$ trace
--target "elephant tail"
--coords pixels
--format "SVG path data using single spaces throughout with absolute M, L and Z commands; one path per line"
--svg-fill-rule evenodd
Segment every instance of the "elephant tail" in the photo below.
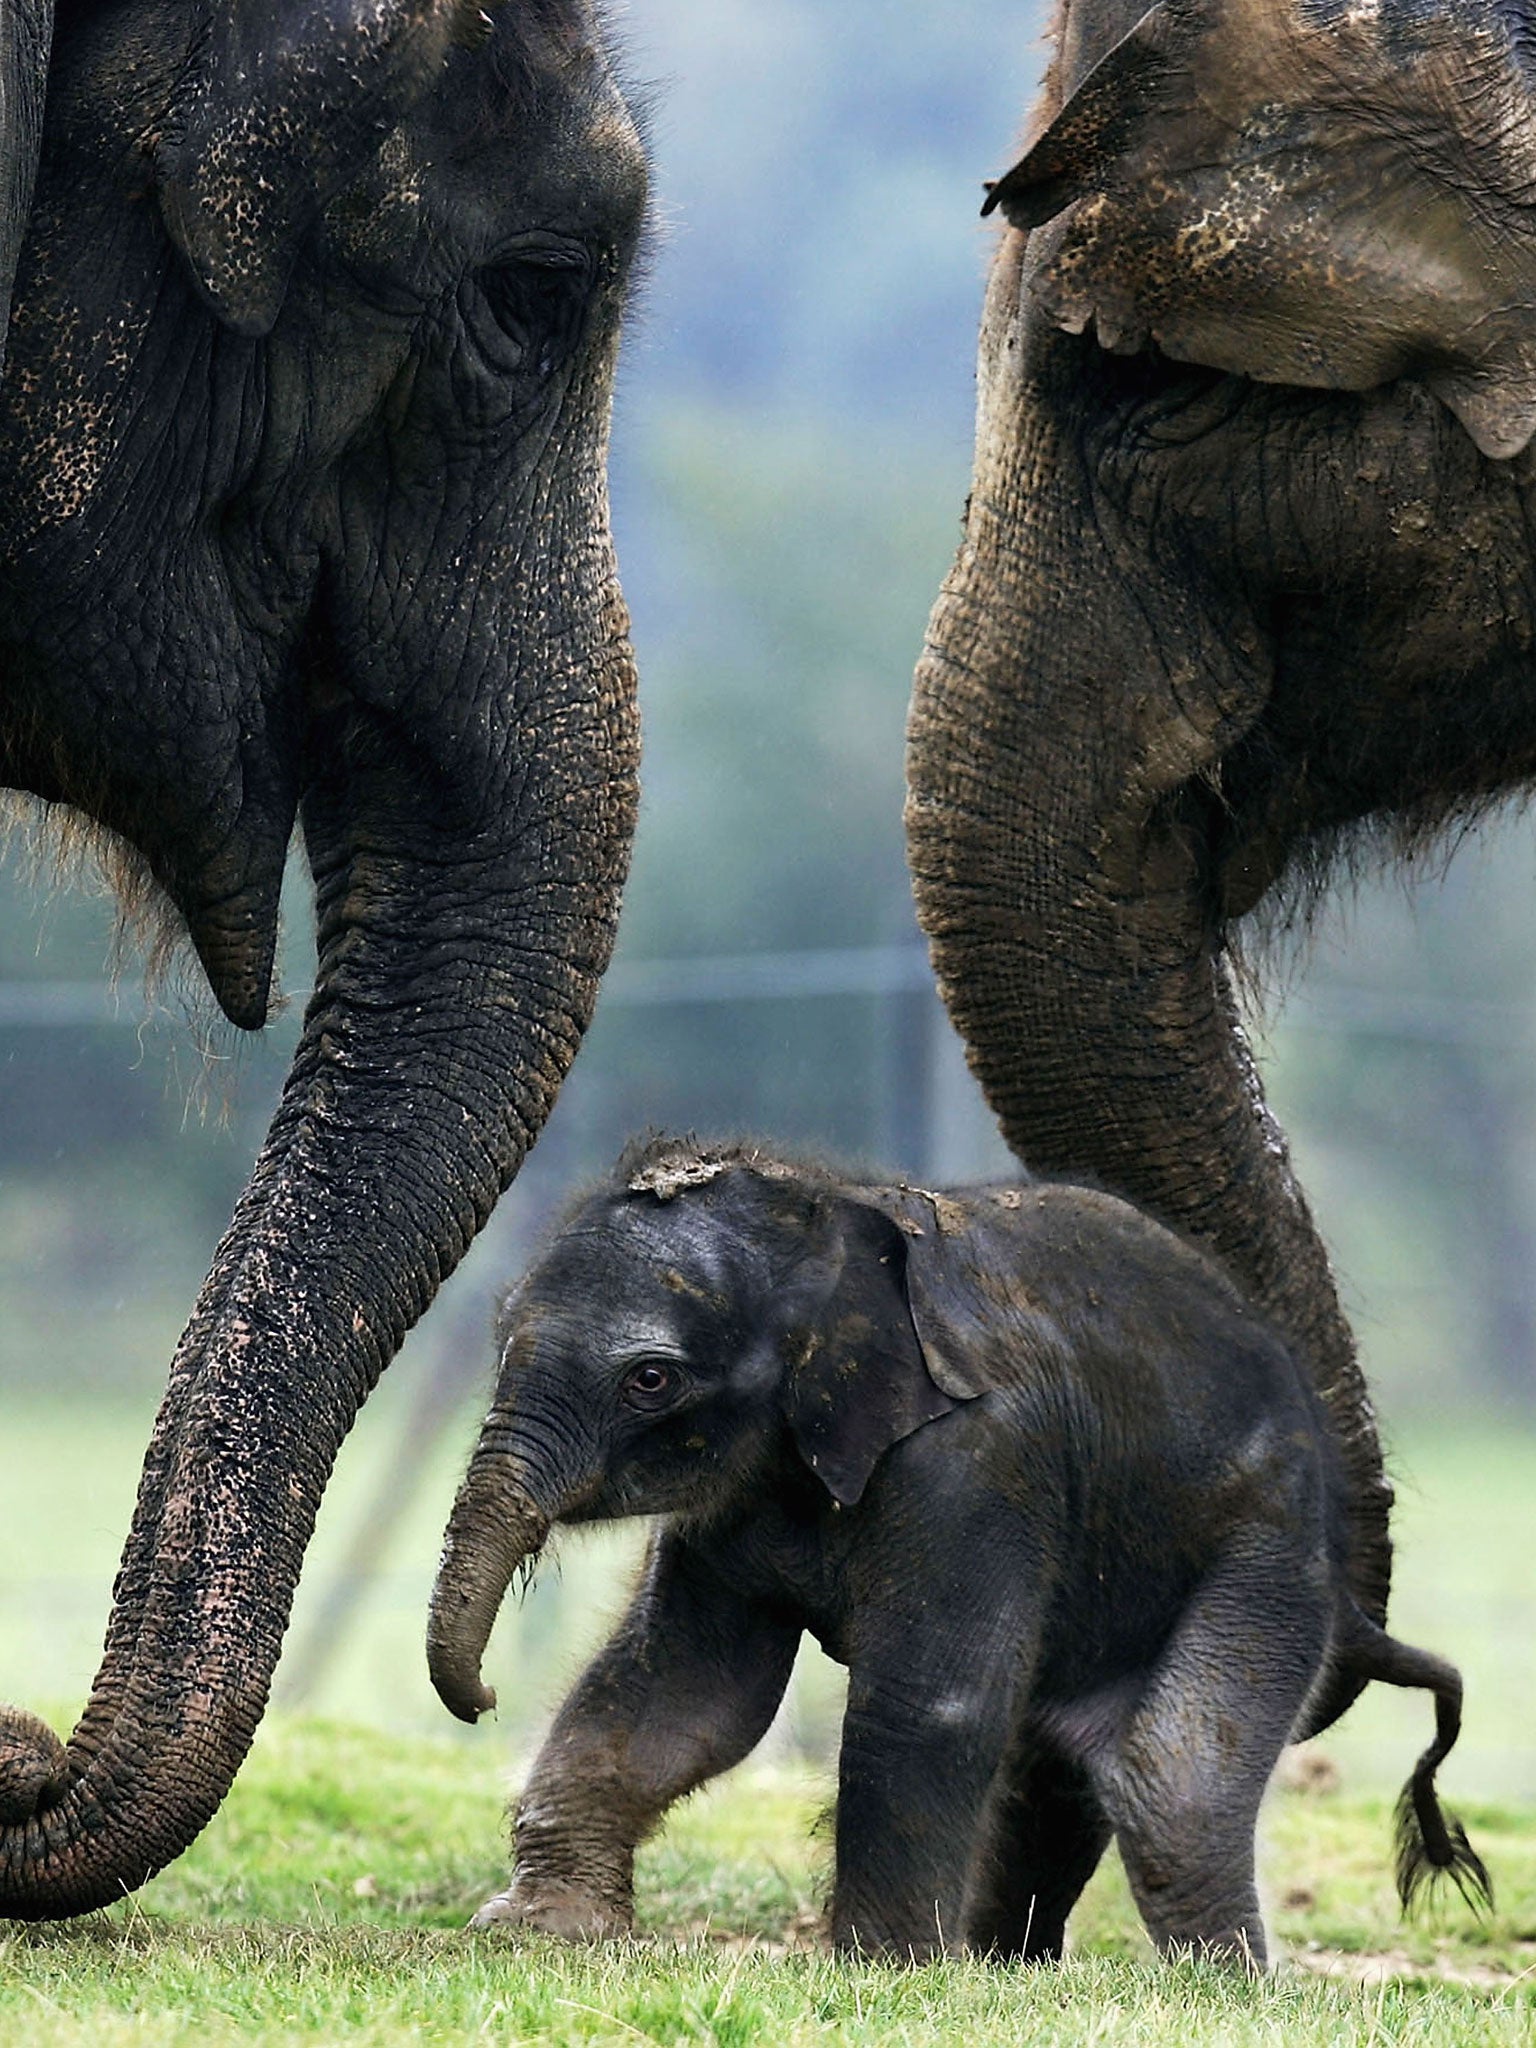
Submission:
M 1437 1770 L 1453 1748 L 1460 1733 L 1463 1686 L 1460 1672 L 1443 1658 L 1397 1641 L 1371 1621 L 1351 1598 L 1347 1600 L 1340 1661 L 1361 1684 L 1373 1680 L 1399 1687 L 1430 1690 L 1435 1697 L 1436 1737 L 1418 1759 L 1396 1806 L 1395 1821 L 1397 1889 L 1405 1912 L 1411 1909 L 1422 1885 L 1448 1877 L 1475 1912 L 1493 1908 L 1491 1877 L 1457 1817 L 1442 1810 L 1435 1782 Z

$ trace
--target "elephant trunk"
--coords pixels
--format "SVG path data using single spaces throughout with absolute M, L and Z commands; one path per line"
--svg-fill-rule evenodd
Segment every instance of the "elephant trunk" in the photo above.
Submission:
M 918 903 L 946 1000 L 1008 1142 L 1034 1170 L 1088 1176 L 1130 1196 L 1217 1253 L 1295 1346 L 1326 1408 L 1348 1472 L 1348 1578 L 1362 1608 L 1380 1622 L 1389 1589 L 1388 1488 L 1368 1395 L 1322 1245 L 1259 1085 L 1223 968 L 1198 824 L 1179 805 L 1262 709 L 1269 686 L 1264 639 L 1230 592 L 1203 588 L 1198 563 L 1158 561 L 1158 535 L 1120 534 L 1068 426 L 1092 372 L 1091 345 L 1033 325 L 1021 312 L 1023 236 L 1010 232 L 998 256 L 983 334 L 982 403 L 975 479 L 965 542 L 936 609 L 916 686 L 909 735 L 909 845 Z M 1318 1705 L 1321 1726 L 1359 1690 L 1344 1685 Z
M 248 1748 L 265 1704 L 306 1545 L 333 1460 L 362 1400 L 486 1219 L 540 1127 L 586 1027 L 613 938 L 635 807 L 636 723 L 622 608 L 610 580 L 582 638 L 571 634 L 509 691 L 504 671 L 483 700 L 516 710 L 516 724 L 460 714 L 441 736 L 352 692 L 316 714 L 303 825 L 317 892 L 320 959 L 315 992 L 276 1118 L 179 1348 L 149 1450 L 98 1679 L 80 1725 L 64 1751 L 30 1716 L 0 1711 L 0 1915 L 45 1919 L 109 1905 L 182 1851 L 216 1810 Z M 455 760 L 451 746 L 484 748 L 485 759 Z
M 535 1558 L 548 1534 L 551 1518 L 533 1502 L 513 1461 L 482 1439 L 450 1516 L 431 1602 L 427 1640 L 428 1667 L 433 1685 L 450 1713 L 471 1724 L 496 1705 L 496 1693 L 482 1682 L 480 1674 L 486 1646 L 507 1589 L 515 1573 Z
M 30 215 L 42 133 L 42 118 L 53 33 L 53 0 L 10 0 L 0 14 L 0 372 L 4 366 L 6 329 L 8 325 L 17 260 Z

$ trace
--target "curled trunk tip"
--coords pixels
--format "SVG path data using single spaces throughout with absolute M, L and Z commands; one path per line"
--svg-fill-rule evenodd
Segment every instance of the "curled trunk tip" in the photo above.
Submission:
M 477 1655 L 464 1656 L 459 1643 L 470 1622 L 470 1595 L 462 1593 L 452 1597 L 434 1598 L 427 1642 L 428 1665 L 432 1683 L 443 1703 L 455 1717 L 473 1726 L 483 1714 L 494 1710 L 498 1702 L 496 1690 L 484 1682 L 479 1669 L 484 1646 Z
M 46 1723 L 25 1710 L 0 1703 L 0 1826 L 23 1825 L 57 1802 L 65 1790 L 67 1779 L 66 1751 L 62 1742 Z
M 482 1682 L 481 1665 L 490 1634 L 513 1574 L 537 1555 L 548 1533 L 549 1520 L 504 1474 L 472 1465 L 450 1519 L 431 1603 L 427 1640 L 428 1667 L 433 1686 L 449 1711 L 470 1725 L 496 1705 L 496 1693 Z

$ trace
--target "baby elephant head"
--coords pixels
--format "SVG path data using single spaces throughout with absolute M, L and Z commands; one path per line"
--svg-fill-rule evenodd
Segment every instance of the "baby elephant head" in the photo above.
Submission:
M 712 1153 L 666 1141 L 623 1163 L 614 1181 L 582 1202 L 510 1299 L 502 1322 L 498 1389 L 450 1521 L 429 1621 L 429 1667 L 438 1693 L 457 1716 L 472 1721 L 495 1701 L 478 1676 L 485 1645 L 510 1577 L 536 1553 L 552 1523 L 662 1513 L 700 1520 L 745 1503 L 789 1469 L 807 1465 L 840 1505 L 858 1502 L 882 1454 L 896 1441 L 957 1405 L 931 1379 L 908 1293 L 906 1236 L 886 1214 L 830 1181 L 745 1150 Z

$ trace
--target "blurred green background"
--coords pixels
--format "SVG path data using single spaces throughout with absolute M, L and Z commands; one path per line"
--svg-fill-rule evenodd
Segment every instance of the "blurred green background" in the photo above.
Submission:
M 1036 10 L 994 1 L 635 0 L 619 24 L 651 106 L 657 230 L 622 375 L 615 443 L 614 512 L 643 671 L 647 798 L 618 961 L 586 1049 L 531 1165 L 362 1418 L 327 1501 L 279 1683 L 282 1698 L 398 1727 L 439 1726 L 419 1642 L 438 1536 L 489 1373 L 490 1306 L 572 1179 L 603 1166 L 639 1126 L 746 1129 L 802 1140 L 930 1181 L 1006 1170 L 1006 1160 L 933 996 L 910 912 L 900 835 L 902 717 L 925 618 L 954 546 L 968 479 L 974 338 L 989 239 L 976 220 L 982 179 L 1004 168 L 1043 60 Z M 1490 1796 L 1536 1797 L 1536 1008 L 1536 832 L 1517 811 L 1488 825 L 1432 874 L 1370 883 L 1331 908 L 1308 950 L 1277 962 L 1258 1030 L 1275 1103 L 1339 1267 L 1402 1486 L 1397 1626 L 1466 1665 L 1469 1731 L 1448 1783 Z M 84 1695 L 163 1368 L 269 1114 L 296 1025 L 241 1046 L 170 992 L 147 1007 L 131 952 L 111 994 L 112 906 L 15 843 L 0 879 L 0 1429 L 0 1695 L 65 1710 Z M 498 1635 L 491 1666 L 505 1705 L 486 1756 L 520 1754 L 622 1595 L 630 1532 L 572 1543 Z M 1422 1699 L 1369 1700 L 1329 1745 L 1363 1781 L 1395 1784 L 1429 1733 Z M 813 1666 L 775 1739 L 824 1755 L 836 1726 L 836 1682 Z M 300 997 L 309 980 L 304 888 L 295 875 L 285 976 Z

